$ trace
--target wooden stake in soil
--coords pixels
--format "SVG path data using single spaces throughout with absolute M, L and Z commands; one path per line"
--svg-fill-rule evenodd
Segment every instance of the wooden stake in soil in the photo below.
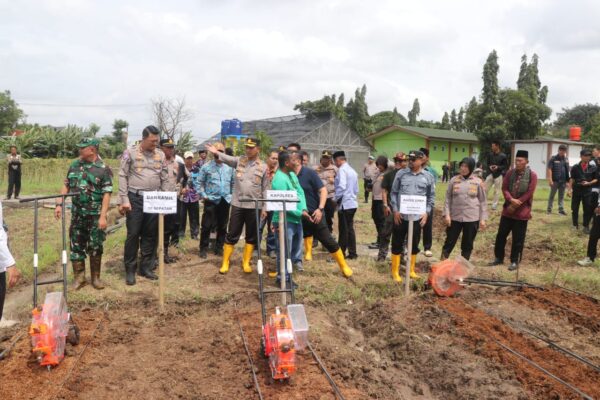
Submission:
M 408 231 L 407 250 L 407 258 L 405 265 L 405 294 L 407 297 L 410 293 L 410 268 L 412 256 L 412 248 L 414 228 L 414 221 L 410 220 L 412 216 L 408 216 L 408 223 L 409 227 Z
M 164 279 L 164 214 L 160 213 L 158 217 L 158 224 L 159 234 L 158 240 L 159 242 L 158 247 L 159 269 L 158 273 L 159 279 L 159 300 L 160 312 L 164 311 L 164 288 L 165 284 Z

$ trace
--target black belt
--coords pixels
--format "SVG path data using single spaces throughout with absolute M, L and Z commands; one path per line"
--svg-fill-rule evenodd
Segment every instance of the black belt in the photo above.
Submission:
M 131 190 L 131 188 L 128 192 L 137 196 L 143 196 L 143 193 L 146 191 L 144 190 Z

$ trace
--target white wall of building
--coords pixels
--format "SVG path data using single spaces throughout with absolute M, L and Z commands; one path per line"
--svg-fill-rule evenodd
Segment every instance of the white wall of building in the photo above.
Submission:
M 513 161 L 512 166 L 514 166 L 514 157 L 519 150 L 524 150 L 528 151 L 529 155 L 529 166 L 537 175 L 539 179 L 546 179 L 547 154 L 548 142 L 543 142 L 541 143 L 515 143 L 514 148 Z

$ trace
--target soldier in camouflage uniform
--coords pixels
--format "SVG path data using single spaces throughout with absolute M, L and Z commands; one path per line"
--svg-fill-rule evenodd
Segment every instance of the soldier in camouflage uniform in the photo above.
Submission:
M 107 216 L 112 190 L 112 171 L 102 160 L 98 155 L 99 140 L 93 138 L 84 138 L 78 145 L 81 156 L 71 164 L 61 192 L 62 194 L 73 193 L 78 194 L 72 197 L 71 225 L 69 230 L 70 240 L 70 257 L 73 267 L 74 275 L 73 288 L 77 290 L 83 287 L 87 282 L 85 278 L 85 259 L 88 254 L 90 258 L 91 285 L 96 289 L 101 289 L 105 287 L 100 278 L 103 244 L 106 235 L 105 230 L 107 226 Z M 55 211 L 55 217 L 59 219 L 63 210 L 62 202 L 58 202 Z

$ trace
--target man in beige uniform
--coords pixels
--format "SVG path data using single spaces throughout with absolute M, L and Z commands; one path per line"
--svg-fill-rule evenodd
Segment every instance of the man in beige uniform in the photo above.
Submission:
M 179 193 L 180 187 L 179 180 L 183 172 L 184 166 L 176 161 L 175 154 L 175 144 L 172 138 L 165 138 L 160 141 L 161 149 L 165 155 L 165 162 L 167 170 L 167 181 L 166 179 L 164 190 L 168 192 L 175 192 Z M 175 258 L 169 256 L 169 245 L 178 245 L 179 237 L 179 219 L 178 212 L 174 214 L 166 214 L 164 217 L 164 262 L 167 264 L 175 262 Z
M 369 154 L 368 162 L 363 165 L 364 192 L 365 199 L 364 203 L 368 203 L 369 192 L 371 192 L 374 180 L 376 176 L 379 172 L 377 167 L 375 164 L 375 157 Z
M 143 212 L 143 191 L 164 191 L 167 183 L 167 176 L 168 172 L 164 154 L 158 147 L 160 136 L 159 130 L 154 126 L 147 126 L 143 131 L 143 138 L 139 144 L 135 145 L 124 151 L 120 164 L 119 179 L 119 211 L 122 215 L 126 215 L 127 236 L 124 251 L 124 260 L 126 272 L 126 284 L 135 285 L 135 275 L 137 268 L 137 261 L 138 249 L 141 253 L 139 275 L 155 281 L 158 277 L 153 273 L 156 252 L 158 228 L 158 214 L 148 214 Z
M 333 231 L 333 220 L 336 208 L 336 203 L 334 199 L 335 189 L 334 183 L 338 168 L 332 163 L 332 151 L 326 150 L 321 153 L 320 165 L 316 166 L 315 170 L 322 181 L 327 190 L 327 199 L 324 210 L 325 212 L 325 217 L 328 228 L 331 234 Z
M 268 186 L 269 180 L 266 176 L 267 164 L 260 160 L 260 142 L 253 138 L 247 138 L 245 142 L 245 156 L 237 157 L 220 153 L 212 144 L 205 145 L 206 149 L 225 163 L 235 169 L 234 184 L 228 230 L 223 251 L 223 259 L 220 273 L 225 275 L 229 270 L 230 260 L 235 245 L 238 241 L 245 226 L 245 238 L 246 244 L 243 252 L 242 267 L 245 273 L 252 273 L 250 262 L 254 248 L 257 243 L 257 226 L 254 202 L 240 202 L 241 199 L 263 198 Z

